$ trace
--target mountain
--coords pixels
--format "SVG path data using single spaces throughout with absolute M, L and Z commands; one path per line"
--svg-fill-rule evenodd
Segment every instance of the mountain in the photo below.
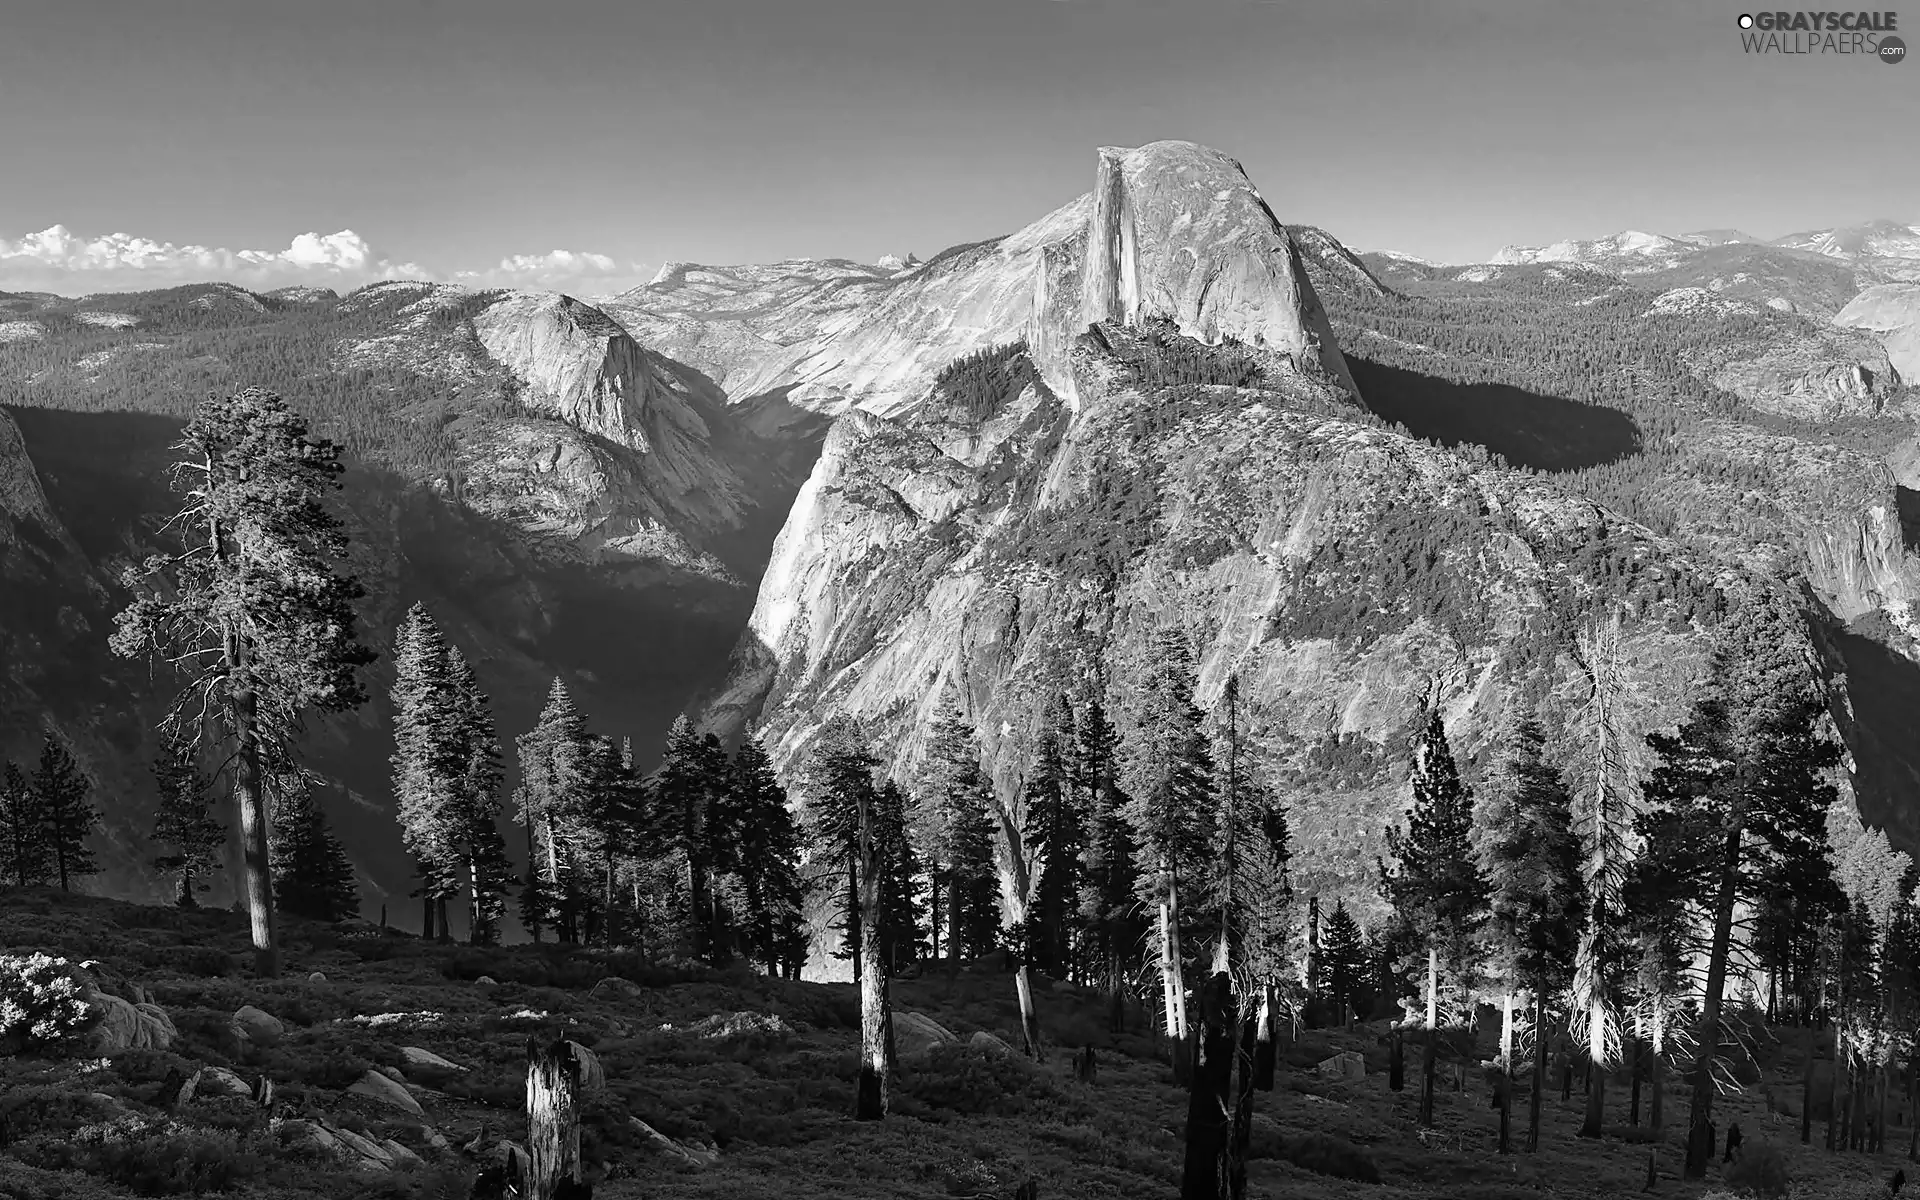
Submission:
M 1763 423 L 1774 418 L 1688 368 L 1688 339 L 1785 317 L 1770 310 L 1660 302 L 1611 276 L 1526 265 L 1506 290 L 1453 281 L 1448 300 L 1403 295 L 1324 231 L 1280 225 L 1230 160 L 1186 144 L 1100 152 L 1095 191 L 1010 238 L 967 249 L 887 289 L 873 310 L 953 293 L 997 297 L 970 344 L 1001 343 L 931 375 L 926 355 L 909 371 L 863 362 L 888 387 L 838 393 L 869 402 L 840 416 L 775 545 L 727 690 L 708 712 L 713 727 L 760 731 L 787 772 L 833 713 L 862 718 L 897 776 L 912 779 L 935 707 L 952 695 L 979 728 L 1000 794 L 1015 797 L 1048 699 L 1062 691 L 1099 694 L 1121 715 L 1156 630 L 1184 629 L 1196 646 L 1203 707 L 1237 674 L 1266 761 L 1295 802 L 1302 886 L 1368 906 L 1378 829 L 1404 806 L 1404 739 L 1428 680 L 1439 679 L 1456 748 L 1474 755 L 1509 697 L 1546 692 L 1562 735 L 1577 675 L 1565 649 L 1573 627 L 1621 610 L 1645 729 L 1671 724 L 1685 705 L 1715 616 L 1732 597 L 1770 577 L 1807 575 L 1807 657 L 1836 675 L 1857 658 L 1897 681 L 1852 705 L 1837 698 L 1835 722 L 1872 757 L 1860 805 L 1910 843 L 1920 832 L 1920 772 L 1898 742 L 1898 696 L 1915 665 L 1835 623 L 1909 602 L 1919 577 L 1893 514 L 1895 484 L 1868 454 Z M 1568 375 L 1602 384 L 1596 395 L 1449 381 L 1441 372 L 1484 355 L 1517 363 L 1570 356 Z M 875 345 L 896 322 L 850 314 L 756 382 L 784 387 L 839 345 Z M 1234 320 L 1205 320 L 1212 280 L 1231 281 Z M 1512 466 L 1491 459 L 1492 425 L 1514 431 Z M 1639 500 L 1652 524 L 1595 502 L 1589 494 Z M 1397 341 L 1416 370 L 1368 358 Z M 1541 340 L 1503 347 L 1495 335 L 1532 325 Z M 1402 337 L 1392 327 L 1416 320 L 1449 330 Z M 1470 426 L 1484 441 L 1441 428 L 1451 414 Z M 1618 330 L 1641 330 L 1630 354 Z
M 74 300 L 17 298 L 8 319 L 32 322 L 38 334 L 0 346 L 0 567 L 0 662 L 0 754 L 21 762 L 36 753 L 43 719 L 73 747 L 106 814 L 108 883 L 117 894 L 158 897 L 146 843 L 153 793 L 146 771 L 165 686 L 105 652 L 123 566 L 164 543 L 159 523 L 179 502 L 166 485 L 167 448 L 198 395 L 211 388 L 258 382 L 276 388 L 350 453 L 339 505 L 353 540 L 352 566 L 370 590 L 361 606 L 363 638 L 383 652 L 406 607 L 423 599 L 474 662 L 507 738 L 529 727 L 548 682 L 563 674 L 598 727 L 632 735 L 643 762 L 655 754 L 672 719 L 693 694 L 720 682 L 774 534 L 816 450 L 821 422 L 797 411 L 772 420 L 780 439 L 755 436 L 704 375 L 641 346 L 612 319 L 572 297 L 391 282 L 337 299 L 272 297 L 212 286 Z M 307 749 L 372 902 L 407 891 L 387 787 L 389 662 L 368 672 L 369 706 L 313 725 Z
M 1891 364 L 1906 379 L 1920 381 L 1920 284 L 1883 284 L 1865 289 L 1852 298 L 1833 318 L 1834 324 L 1843 328 L 1865 330 L 1880 335 Z
M 1611 236 L 1590 241 L 1566 240 L 1539 247 L 1505 246 L 1488 261 L 1498 266 L 1541 263 L 1566 263 L 1598 267 L 1622 274 L 1671 268 L 1696 249 L 1696 244 L 1685 240 L 1636 231 L 1624 231 Z

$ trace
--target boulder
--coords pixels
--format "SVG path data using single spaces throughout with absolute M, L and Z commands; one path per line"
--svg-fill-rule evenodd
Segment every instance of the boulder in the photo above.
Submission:
M 424 1115 L 424 1111 L 418 1101 L 404 1085 L 377 1071 L 368 1071 L 362 1078 L 348 1089 L 349 1093 L 366 1097 L 416 1115 Z
M 399 1051 L 409 1067 L 424 1067 L 449 1071 L 464 1071 L 468 1069 L 458 1065 L 426 1049 L 414 1046 L 402 1046 Z
M 104 1056 L 130 1049 L 169 1050 L 177 1033 L 169 1017 L 155 1005 L 138 1005 L 114 995 L 95 990 L 86 993 L 85 1000 L 99 1018 L 90 1036 L 91 1054 Z
M 312 984 L 324 984 L 328 981 L 325 974 L 316 970 L 308 975 L 308 982 Z
M 688 1027 L 688 1032 L 705 1038 L 726 1039 L 756 1036 L 785 1038 L 795 1031 L 778 1015 L 742 1011 L 728 1014 L 715 1014 Z
M 474 980 L 475 987 L 491 987 L 498 986 L 497 981 L 489 975 L 483 975 Z
M 968 1042 L 969 1048 L 990 1058 L 1004 1059 L 1013 1057 L 1013 1050 L 1004 1040 L 989 1032 L 983 1030 L 974 1032 Z
M 605 977 L 595 984 L 589 993 L 589 1000 L 606 1001 L 645 1001 L 648 997 L 648 990 L 633 981 L 618 977 Z
M 396 1169 L 424 1165 L 424 1160 L 415 1152 L 401 1143 L 389 1138 L 381 1141 L 380 1146 L 387 1152 L 389 1160 Z
M 182 1087 L 177 1098 L 176 1105 L 182 1107 L 198 1099 L 225 1097 L 251 1097 L 252 1089 L 242 1078 L 229 1069 L 220 1067 L 206 1067 L 195 1072 Z
M 233 1015 L 229 1026 L 240 1041 L 265 1047 L 277 1044 L 285 1034 L 285 1028 L 282 1022 L 265 1011 L 251 1005 L 240 1007 Z
M 360 1166 L 377 1169 L 391 1169 L 394 1165 L 392 1155 L 381 1143 L 347 1129 L 330 1127 L 329 1130 L 351 1157 L 357 1158 Z
M 1318 1064 L 1318 1074 L 1323 1078 L 1335 1078 L 1360 1079 L 1366 1076 L 1365 1060 L 1359 1052 L 1345 1051 L 1326 1058 Z
M 925 1015 L 908 1011 L 897 1011 L 892 1014 L 893 1033 L 896 1049 L 902 1060 L 923 1056 L 937 1046 L 956 1044 L 958 1040 L 956 1036 Z

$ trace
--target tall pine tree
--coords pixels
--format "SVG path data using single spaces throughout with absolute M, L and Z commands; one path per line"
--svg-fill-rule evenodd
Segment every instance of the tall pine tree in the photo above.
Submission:
M 990 953 L 998 942 L 999 918 L 994 898 L 993 822 L 990 813 L 992 795 L 982 766 L 977 734 L 950 699 L 940 706 L 930 727 L 927 750 L 917 793 L 917 812 L 931 885 L 930 905 L 936 954 L 943 946 L 949 959 L 975 959 Z
M 796 942 L 804 938 L 802 915 L 804 893 L 799 874 L 799 834 L 789 810 L 787 794 L 777 779 L 761 741 L 749 736 L 742 741 L 733 758 L 730 788 L 739 817 L 740 831 L 738 863 L 747 904 L 743 934 L 750 955 L 776 975 L 794 961 Z
M 563 681 L 556 677 L 535 728 L 517 739 L 522 781 L 516 819 L 530 831 L 534 855 L 538 911 L 531 914 L 539 925 L 555 928 L 560 942 L 579 943 L 583 910 L 594 883 L 595 841 L 591 810 L 593 794 L 589 738 L 584 721 Z
M 1078 718 L 1072 760 L 1074 783 L 1087 818 L 1078 907 L 1081 922 L 1087 930 L 1091 965 L 1109 994 L 1109 1032 L 1123 1033 L 1128 974 L 1127 964 L 1145 932 L 1139 918 L 1137 853 L 1131 827 L 1126 817 L 1129 806 L 1117 783 L 1117 736 L 1095 689 L 1084 703 Z
M 1035 931 L 1030 950 L 1035 964 L 1052 978 L 1069 979 L 1079 943 L 1079 896 L 1085 833 L 1080 789 L 1075 788 L 1069 753 L 1073 738 L 1071 712 L 1062 695 L 1051 702 L 1044 716 L 1027 785 L 1027 814 L 1030 855 L 1037 865 Z
M 1387 841 L 1395 865 L 1385 872 L 1385 890 L 1398 918 L 1424 958 L 1426 1002 L 1421 1124 L 1432 1126 L 1437 1039 L 1442 1022 L 1466 1017 L 1476 971 L 1475 935 L 1486 914 L 1487 887 L 1472 850 L 1471 794 L 1462 783 L 1445 732 L 1439 704 L 1430 702 L 1421 718 L 1413 744 L 1412 805 L 1407 830 L 1389 829 Z
M 455 757 L 457 763 L 451 819 L 471 907 L 469 914 L 469 943 L 487 946 L 498 942 L 512 871 L 500 825 L 502 778 L 501 748 L 488 697 L 480 688 L 472 668 L 458 647 L 449 647 L 447 674 L 452 697 Z
M 315 920 L 335 923 L 356 916 L 360 907 L 354 867 L 334 833 L 303 772 L 289 769 L 269 775 L 269 787 L 274 801 L 272 870 L 276 899 L 285 912 Z
M 394 646 L 395 681 L 391 690 L 395 748 L 391 758 L 393 791 L 403 844 L 414 861 L 423 907 L 422 937 L 447 941 L 447 900 L 458 893 L 462 880 L 462 828 L 457 797 L 466 766 L 459 742 L 457 699 L 451 686 L 448 644 L 424 603 L 414 603 L 397 629 Z
M 50 861 L 47 851 L 45 822 L 38 797 L 27 777 L 15 763 L 7 760 L 0 774 L 0 832 L 4 832 L 5 880 L 17 887 L 38 886 L 50 880 Z
M 306 421 L 273 392 L 251 387 L 232 396 L 210 396 L 197 409 L 176 445 L 174 476 L 187 501 L 170 522 L 188 541 L 180 554 L 152 556 L 123 579 L 136 598 L 118 617 L 111 647 L 124 657 L 150 656 L 168 662 L 188 677 L 168 720 L 213 729 L 230 750 L 231 779 L 239 820 L 257 970 L 268 977 L 279 973 L 263 774 L 273 763 L 289 761 L 303 713 L 349 711 L 365 699 L 356 672 L 375 656 L 356 641 L 354 603 L 364 592 L 356 579 L 333 570 L 347 549 L 340 523 L 323 502 L 344 468 L 336 445 L 311 434 Z

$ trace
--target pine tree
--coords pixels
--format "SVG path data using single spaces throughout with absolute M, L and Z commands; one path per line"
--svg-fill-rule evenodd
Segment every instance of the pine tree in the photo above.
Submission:
M 355 870 L 340 841 L 331 833 L 330 824 L 303 773 L 291 771 L 268 776 L 274 799 L 273 883 L 276 898 L 283 911 L 318 921 L 337 922 L 358 915 L 359 901 Z
M 503 773 L 499 740 L 488 697 L 480 688 L 471 666 L 457 646 L 448 648 L 448 680 L 453 699 L 454 741 L 459 770 L 454 782 L 453 824 L 472 908 L 469 917 L 469 943 L 476 945 L 497 944 L 513 869 L 499 825 Z
M 1480 793 L 1478 862 L 1489 889 L 1489 919 L 1484 929 L 1489 969 L 1500 982 L 1502 1001 L 1500 1154 L 1509 1152 L 1510 1099 L 1512 1088 L 1516 996 L 1531 988 L 1537 1013 L 1544 1012 L 1545 1001 L 1567 978 L 1574 962 L 1587 894 L 1582 882 L 1580 843 L 1573 827 L 1571 800 L 1559 771 L 1544 759 L 1545 736 L 1538 722 L 1528 714 L 1511 718 L 1503 734 L 1500 758 Z M 1529 1146 L 1537 1146 L 1539 1106 L 1536 1102 L 1530 1122 Z M 1536 1019 L 1536 1041 L 1543 1024 Z
M 1337 1010 L 1343 1013 L 1354 1006 L 1369 977 L 1370 965 L 1363 933 L 1341 899 L 1327 918 L 1321 940 L 1321 953 L 1327 991 Z
M 52 865 L 54 878 L 64 893 L 77 878 L 98 873 L 99 868 L 86 842 L 99 822 L 99 814 L 85 802 L 92 786 L 63 746 L 49 733 L 45 736 L 37 769 L 30 782 L 38 815 L 42 823 L 45 851 Z
M 447 899 L 458 894 L 462 881 L 462 823 L 457 800 L 466 765 L 459 740 L 458 700 L 452 688 L 448 644 L 424 604 L 415 602 L 396 631 L 394 650 L 395 680 L 392 691 L 395 749 L 391 757 L 393 791 L 404 846 L 415 861 L 423 907 L 422 937 L 446 940 L 450 935 L 445 925 Z
M 1838 760 L 1838 750 L 1820 729 L 1825 710 L 1802 652 L 1797 619 L 1784 598 L 1760 592 L 1744 601 L 1717 631 L 1707 681 L 1676 735 L 1652 734 L 1648 739 L 1659 760 L 1642 790 L 1646 807 L 1637 824 L 1646 846 L 1648 888 L 1656 895 L 1701 897 L 1713 915 L 1705 994 L 1699 1016 L 1685 1176 L 1700 1179 L 1706 1167 L 1717 1046 L 1721 1045 L 1722 1005 L 1736 906 L 1757 897 L 1770 869 L 1794 859 L 1816 874 L 1826 857 L 1824 817 L 1837 792 L 1823 776 Z
M 1385 890 L 1397 916 L 1424 952 L 1426 971 L 1426 1009 L 1421 1124 L 1431 1126 L 1438 1029 L 1442 1021 L 1465 1013 L 1475 973 L 1474 936 L 1484 917 L 1488 890 L 1472 851 L 1471 795 L 1461 782 L 1447 739 L 1439 706 L 1434 703 L 1424 714 L 1413 744 L 1412 807 L 1407 830 L 1389 829 L 1387 841 L 1395 866 L 1385 873 Z
M 992 796 L 981 762 L 977 734 L 950 699 L 938 709 L 929 731 L 927 751 L 918 790 L 917 817 L 932 885 L 930 902 L 935 949 L 944 946 L 950 959 L 975 959 L 990 953 L 998 942 L 999 918 L 994 901 L 993 823 L 989 813 Z
M 804 892 L 799 875 L 799 834 L 788 807 L 786 791 L 779 783 L 762 743 L 755 737 L 744 738 L 733 757 L 731 790 L 740 819 L 739 866 L 748 907 L 744 931 L 749 953 L 776 975 L 788 961 L 793 941 L 804 934 L 801 914 Z
M 4 822 L 6 866 L 4 877 L 18 887 L 39 886 L 51 879 L 51 868 L 46 839 L 46 824 L 37 795 L 26 776 L 15 763 L 7 761 L 0 776 L 0 821 Z
M 594 841 L 590 810 L 592 795 L 588 737 L 584 721 L 563 681 L 556 677 L 535 728 L 517 739 L 523 785 L 516 819 L 531 831 L 537 865 L 536 924 L 554 927 L 560 942 L 578 943 L 584 901 L 592 885 Z
M 1056 697 L 1046 711 L 1027 784 L 1030 856 L 1037 865 L 1035 917 L 1037 932 L 1032 949 L 1036 965 L 1052 978 L 1068 979 L 1079 939 L 1078 902 L 1085 835 L 1085 814 L 1080 805 L 1080 791 L 1075 786 L 1067 751 L 1072 741 L 1071 713 L 1063 697 Z
M 1179 630 L 1163 629 L 1153 641 L 1146 677 L 1134 698 L 1122 785 L 1130 800 L 1126 814 L 1147 871 L 1142 874 L 1139 897 L 1157 909 L 1156 958 L 1161 983 L 1164 1030 L 1174 1048 L 1176 1075 L 1184 1081 L 1187 1072 L 1186 1049 L 1189 1025 L 1186 1011 L 1180 904 L 1184 886 L 1195 879 L 1211 848 L 1214 783 L 1202 715 L 1193 700 L 1196 682 L 1190 649 Z
M 1109 994 L 1109 1032 L 1123 1033 L 1127 954 L 1143 935 L 1138 918 L 1136 848 L 1126 816 L 1129 804 L 1117 785 L 1117 737 L 1096 692 L 1084 704 L 1077 725 L 1072 760 L 1074 783 L 1087 819 L 1078 910 L 1090 942 L 1089 955 Z
M 843 936 L 840 956 L 851 959 L 857 979 L 866 967 L 862 947 L 869 929 L 861 902 L 862 816 L 871 812 L 876 787 L 874 777 L 879 764 L 859 726 L 850 717 L 836 715 L 821 729 L 805 763 L 805 834 L 810 859 L 817 861 L 824 872 L 818 879 L 830 896 L 830 928 L 838 928 Z
M 1620 1061 L 1620 1040 L 1614 986 L 1620 963 L 1619 927 L 1622 922 L 1622 892 L 1632 854 L 1630 839 L 1634 817 L 1625 751 L 1626 709 L 1633 693 L 1621 647 L 1621 617 L 1616 609 L 1608 619 L 1580 632 L 1576 640 L 1576 657 L 1588 692 L 1579 716 L 1580 735 L 1591 761 L 1591 786 L 1583 790 L 1574 815 L 1582 851 L 1581 877 L 1587 898 L 1573 981 L 1573 1016 L 1593 1071 L 1582 1137 L 1600 1137 L 1603 1131 L 1606 1072 Z
M 922 925 L 915 895 L 920 867 L 907 832 L 906 798 L 904 793 L 893 780 L 884 781 L 876 793 L 874 815 L 879 868 L 882 872 L 880 904 L 882 955 L 890 974 L 897 974 L 906 963 L 917 961 L 925 951 Z
M 335 444 L 309 434 L 307 423 L 272 392 L 253 387 L 229 397 L 211 396 L 199 406 L 176 445 L 175 477 L 188 499 L 171 521 L 190 541 L 180 554 L 152 556 L 123 579 L 136 598 L 118 617 L 111 648 L 122 657 L 152 656 L 173 664 L 189 677 L 168 719 L 205 729 L 196 714 L 205 711 L 222 741 L 229 743 L 257 970 L 268 977 L 279 972 L 269 865 L 269 831 L 261 789 L 267 763 L 287 760 L 304 711 L 348 711 L 365 699 L 355 673 L 375 656 L 356 642 L 353 602 L 364 593 L 356 579 L 332 571 L 347 546 L 338 521 L 322 503 L 343 469 Z
M 197 907 L 196 891 L 207 891 L 206 876 L 221 866 L 221 854 L 227 839 L 226 829 L 209 813 L 210 782 L 200 770 L 193 741 L 176 731 L 166 737 L 151 769 L 160 794 L 153 834 L 154 840 L 172 852 L 154 859 L 154 867 L 177 878 L 176 903 L 182 907 Z
M 709 819 L 724 777 L 719 774 L 725 765 L 714 761 L 714 747 L 708 747 L 684 713 L 671 726 L 660 767 L 654 775 L 654 798 L 687 881 L 686 898 L 689 904 L 683 934 L 694 957 L 709 959 L 714 955 L 715 916 L 712 883 L 714 839 L 709 830 Z

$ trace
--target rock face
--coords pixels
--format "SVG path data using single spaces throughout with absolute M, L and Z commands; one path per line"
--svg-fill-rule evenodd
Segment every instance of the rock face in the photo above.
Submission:
M 1096 157 L 1095 190 L 1007 236 L 949 250 L 900 275 L 843 262 L 775 265 L 789 268 L 704 268 L 675 263 L 654 282 L 607 303 L 606 308 L 644 340 L 714 373 L 734 399 L 776 393 L 807 408 L 836 413 L 853 406 L 880 415 L 896 415 L 918 399 L 941 370 L 964 356 L 1025 340 L 1049 385 L 1064 395 L 1072 387 L 1062 355 L 1096 313 L 1166 318 L 1209 344 L 1227 335 L 1288 356 L 1352 389 L 1292 240 L 1232 158 L 1193 143 L 1168 141 L 1129 150 L 1103 148 Z
M 248 1005 L 241 1008 L 234 1013 L 230 1023 L 232 1030 L 241 1040 L 263 1046 L 275 1046 L 285 1034 L 283 1022 L 255 1006 Z
M 1844 328 L 1870 331 L 1881 336 L 1890 363 L 1904 381 L 1920 385 L 1920 284 L 1904 283 L 1870 287 L 1858 294 L 1833 319 L 1834 324 Z
M 957 1037 L 924 1014 L 907 1011 L 896 1011 L 892 1014 L 893 1032 L 897 1051 L 904 1060 L 923 1056 L 936 1046 L 957 1044 Z
M 168 1050 L 178 1035 L 172 1020 L 162 1008 L 150 1003 L 136 1004 L 116 996 L 95 990 L 86 995 L 87 1002 L 100 1016 L 91 1036 L 92 1052 L 99 1055 L 109 1055 L 130 1049 Z

